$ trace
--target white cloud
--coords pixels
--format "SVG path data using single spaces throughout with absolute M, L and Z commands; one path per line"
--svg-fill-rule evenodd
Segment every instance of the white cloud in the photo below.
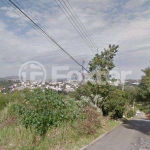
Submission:
M 10 18 L 19 18 L 19 15 L 18 14 L 20 13 L 16 14 L 18 12 L 12 7 L 7 8 L 9 7 L 3 7 L 0 9 L 6 12 L 5 15 Z M 16 13 L 14 13 L 15 10 Z
M 132 9 L 137 9 L 141 7 L 143 7 L 141 6 L 150 0 L 129 0 L 125 6 L 125 8 L 130 9 L 128 10 L 132 10 L 135 11 Z
M 95 42 L 99 47 L 99 52 L 105 48 L 107 48 L 107 44 L 119 44 L 120 48 L 115 60 L 117 67 L 121 69 L 125 69 L 129 68 L 133 70 L 136 68 L 136 70 L 141 70 L 144 65 L 149 61 L 149 50 L 150 46 L 149 43 L 150 39 L 149 34 L 150 30 L 149 23 L 150 25 L 150 20 L 147 16 L 149 9 L 144 9 L 144 5 L 146 2 L 146 0 L 136 1 L 132 0 L 128 1 L 124 7 L 119 2 L 111 0 L 87 0 L 76 0 L 78 1 L 69 0 L 72 6 L 82 22 L 91 35 Z M 76 68 L 77 66 L 70 58 L 57 47 L 48 40 L 42 35 L 36 31 L 24 21 L 13 11 L 9 8 L 2 6 L 0 11 L 4 13 L 1 17 L 0 28 L 0 43 L 1 49 L 0 62 L 6 67 L 11 67 L 15 65 L 16 68 L 26 61 L 33 60 L 38 60 L 46 66 L 49 67 L 53 65 L 63 65 L 61 64 L 69 65 L 73 68 Z M 36 22 L 51 36 L 68 52 L 74 57 L 81 63 L 83 59 L 88 58 L 86 64 L 92 57 L 92 53 L 91 51 L 83 40 L 72 26 L 65 16 L 53 1 L 40 1 L 40 0 L 36 3 L 30 0 L 24 2 L 20 0 L 20 4 L 25 8 L 25 10 L 31 17 Z M 139 60 L 142 56 L 143 62 L 139 63 Z M 139 12 L 133 8 L 138 8 L 141 7 Z M 137 77 L 141 76 L 137 74 Z M 126 11 L 130 9 L 131 11 Z M 132 62 L 132 65 L 129 64 Z M 15 71 L 18 69 L 14 69 Z M 32 5 L 29 7 L 27 6 Z

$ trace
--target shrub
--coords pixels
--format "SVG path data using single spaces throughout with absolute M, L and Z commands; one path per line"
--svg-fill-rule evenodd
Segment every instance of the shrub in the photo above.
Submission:
M 87 136 L 92 135 L 98 132 L 97 131 L 97 130 L 100 126 L 101 128 L 101 122 L 100 117 L 101 117 L 100 113 L 97 112 L 96 109 L 90 106 L 86 106 L 83 110 L 82 114 L 83 118 L 82 120 L 79 120 L 77 125 L 76 128 L 79 135 L 85 135 Z
M 16 91 L 15 92 L 5 93 L 7 94 L 0 93 L 0 110 L 1 110 L 8 105 L 8 103 L 21 101 L 23 98 L 22 94 L 20 93 L 22 92 Z
M 144 104 L 140 106 L 140 110 L 144 112 L 145 114 L 149 114 L 150 112 L 150 104 L 146 104 L 148 105 Z
M 104 104 L 102 108 L 103 114 L 104 115 L 110 115 L 111 118 L 122 118 L 123 114 L 125 110 L 125 100 L 123 99 L 118 99 L 120 98 L 116 99 L 108 99 Z
M 127 114 L 127 118 L 129 118 L 134 117 L 136 113 L 135 114 L 135 110 L 134 112 L 132 109 L 128 111 Z
M 7 105 L 8 101 L 8 100 L 7 96 L 2 93 L 0 93 L 0 110 L 1 110 Z
M 14 110 L 16 114 L 19 118 L 20 122 L 22 123 L 25 128 L 33 128 L 36 134 L 43 135 L 45 135 L 50 126 L 58 126 L 65 122 L 72 121 L 76 119 L 80 111 L 79 110 L 75 101 L 73 100 L 68 99 L 64 99 L 64 97 L 60 96 L 56 91 L 50 90 L 45 89 L 44 91 L 41 89 L 36 89 L 32 92 L 25 92 L 25 99 L 22 103 L 15 105 Z

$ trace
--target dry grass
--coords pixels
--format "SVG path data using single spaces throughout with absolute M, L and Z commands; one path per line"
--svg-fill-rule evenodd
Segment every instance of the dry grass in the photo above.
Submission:
M 17 117 L 15 116 L 11 116 L 13 117 L 9 118 L 1 123 L 0 125 L 0 129 L 4 129 L 2 128 L 7 127 L 15 125 L 17 122 Z
M 90 107 L 86 107 L 83 114 L 85 118 L 81 120 L 77 120 L 76 122 L 72 123 L 65 124 L 59 127 L 54 127 L 49 129 L 45 137 L 41 137 L 34 134 L 31 129 L 26 129 L 16 123 L 18 119 L 14 116 L 6 119 L 3 119 L 7 117 L 1 117 L 1 120 L 3 120 L 0 124 L 0 150 L 33 150 L 31 149 L 38 150 L 45 150 L 43 149 L 50 150 L 77 150 L 86 145 L 99 136 L 105 132 L 110 130 L 120 123 L 119 122 L 111 120 L 108 118 L 102 116 L 94 109 Z
M 84 114 L 86 117 L 86 119 L 77 121 L 77 125 L 75 127 L 79 135 L 82 135 L 80 136 L 84 135 L 88 136 L 96 134 L 98 129 L 101 127 L 101 116 L 94 108 L 87 106 L 89 107 L 84 108 Z
M 145 116 L 150 119 L 150 114 L 149 114 L 147 115 Z

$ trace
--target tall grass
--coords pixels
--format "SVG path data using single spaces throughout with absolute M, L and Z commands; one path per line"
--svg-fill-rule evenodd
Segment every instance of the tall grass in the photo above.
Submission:
M 82 111 L 79 118 L 77 118 L 71 122 L 62 122 L 60 126 L 50 126 L 45 136 L 40 136 L 36 134 L 35 133 L 32 127 L 26 129 L 20 124 L 19 119 L 15 115 L 13 111 L 13 105 L 17 104 L 18 103 L 22 103 L 23 98 L 21 94 L 19 93 L 13 93 L 12 97 L 9 95 L 7 95 L 11 97 L 4 108 L 0 110 L 0 150 L 59 150 L 77 150 L 84 146 L 100 135 L 118 125 L 119 123 L 102 116 L 101 113 L 97 112 L 97 110 L 89 105 L 82 107 Z
M 59 127 L 60 128 L 56 127 L 50 128 L 45 136 L 46 137 L 40 137 L 39 135 L 35 135 L 32 131 L 33 130 L 23 128 L 21 125 L 17 124 L 13 124 L 9 126 L 7 125 L 0 129 L 0 149 L 7 150 L 33 150 L 45 150 L 43 149 L 50 150 L 77 150 L 86 145 L 99 136 L 105 132 L 110 130 L 114 127 L 120 123 L 118 121 L 114 122 L 113 120 L 109 120 L 104 117 L 100 117 L 102 122 L 101 127 L 100 127 L 96 129 L 96 133 L 92 134 L 87 134 L 88 132 L 83 131 L 81 135 L 81 131 L 84 128 L 79 125 L 80 124 L 77 125 L 78 122 L 74 122 L 74 124 L 65 124 Z M 86 121 L 84 122 L 83 120 L 83 123 L 87 123 Z M 90 125 L 93 126 L 92 122 Z M 91 128 L 88 130 L 91 131 Z

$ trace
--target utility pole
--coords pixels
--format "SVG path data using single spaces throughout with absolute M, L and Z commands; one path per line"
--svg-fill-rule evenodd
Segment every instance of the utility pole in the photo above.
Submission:
M 98 46 L 97 48 L 97 55 L 98 53 Z
M 124 91 L 124 82 L 123 80 L 122 87 L 122 91 Z
M 135 98 L 133 101 L 133 116 L 134 116 L 135 104 Z
M 85 60 L 83 60 L 82 63 L 81 76 L 82 74 L 82 80 L 80 84 L 85 80 L 84 68 Z

